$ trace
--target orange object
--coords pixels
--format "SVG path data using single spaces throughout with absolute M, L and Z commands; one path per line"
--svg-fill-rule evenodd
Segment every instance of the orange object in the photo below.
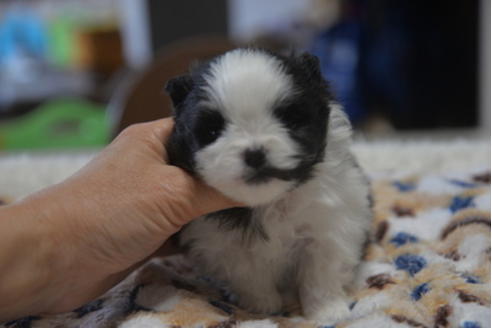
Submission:
M 78 42 L 78 50 L 75 56 L 76 66 L 84 70 L 86 70 L 101 74 L 106 76 L 110 75 L 121 68 L 124 64 L 122 41 L 119 30 L 115 28 L 107 28 L 105 29 L 98 29 L 84 30 L 80 32 L 77 38 Z

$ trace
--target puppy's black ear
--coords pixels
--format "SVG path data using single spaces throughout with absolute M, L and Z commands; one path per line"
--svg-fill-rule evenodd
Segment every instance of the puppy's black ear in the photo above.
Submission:
M 167 82 L 165 89 L 171 98 L 175 110 L 177 110 L 182 103 L 186 98 L 189 93 L 193 88 L 193 82 L 191 76 L 187 75 L 183 75 L 172 79 Z
M 318 81 L 322 80 L 322 76 L 321 72 L 320 63 L 318 57 L 306 52 L 302 54 L 297 58 L 299 63 L 303 69 L 303 70 L 307 75 L 309 79 L 313 79 L 317 81 Z

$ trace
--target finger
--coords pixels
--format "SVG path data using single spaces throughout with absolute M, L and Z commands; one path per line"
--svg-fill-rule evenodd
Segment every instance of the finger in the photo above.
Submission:
M 161 119 L 154 121 L 152 121 L 147 123 L 145 123 L 149 125 L 149 130 L 160 140 L 164 143 L 169 137 L 172 131 L 174 124 L 174 119 L 172 118 L 163 118 L 165 119 Z
M 143 137 L 153 136 L 163 143 L 165 142 L 171 133 L 174 125 L 174 121 L 173 118 L 165 118 L 163 119 L 130 125 L 117 136 L 116 140 L 127 137 L 134 138 L 138 136 Z
M 171 193 L 177 195 L 181 194 L 182 197 L 178 197 L 178 204 L 175 204 L 178 209 L 179 217 L 182 221 L 181 224 L 185 224 L 198 217 L 213 212 L 234 207 L 241 207 L 245 205 L 224 195 L 212 187 L 206 184 L 202 181 L 190 175 L 186 172 L 178 167 L 174 167 L 175 172 L 173 175 L 174 185 L 171 185 L 172 189 L 167 191 Z M 166 166 L 166 173 L 168 176 L 170 166 Z

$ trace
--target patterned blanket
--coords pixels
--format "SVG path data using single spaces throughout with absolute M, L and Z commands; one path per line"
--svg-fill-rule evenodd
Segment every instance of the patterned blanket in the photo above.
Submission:
M 490 171 L 488 170 L 400 177 L 373 177 L 374 207 L 375 216 L 372 234 L 358 277 L 352 289 L 351 317 L 333 327 L 361 328 L 366 327 L 436 327 L 483 328 L 490 327 Z M 285 312 L 263 317 L 248 313 L 235 306 L 237 296 L 232 294 L 226 286 L 195 271 L 192 265 L 182 255 L 152 260 L 102 297 L 69 313 L 47 317 L 33 316 L 5 323 L 0 328 L 88 327 L 164 327 L 168 328 L 193 327 L 215 328 L 298 327 L 318 327 L 315 323 L 302 319 L 297 308 L 288 308 Z

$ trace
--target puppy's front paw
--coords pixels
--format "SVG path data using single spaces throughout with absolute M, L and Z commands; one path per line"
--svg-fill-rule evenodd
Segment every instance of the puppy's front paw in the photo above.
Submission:
M 326 301 L 322 306 L 316 306 L 316 308 L 312 308 L 308 307 L 304 309 L 304 313 L 307 318 L 315 321 L 322 325 L 333 325 L 339 322 L 348 318 L 350 314 L 350 310 L 348 305 L 343 298 L 337 298 Z

